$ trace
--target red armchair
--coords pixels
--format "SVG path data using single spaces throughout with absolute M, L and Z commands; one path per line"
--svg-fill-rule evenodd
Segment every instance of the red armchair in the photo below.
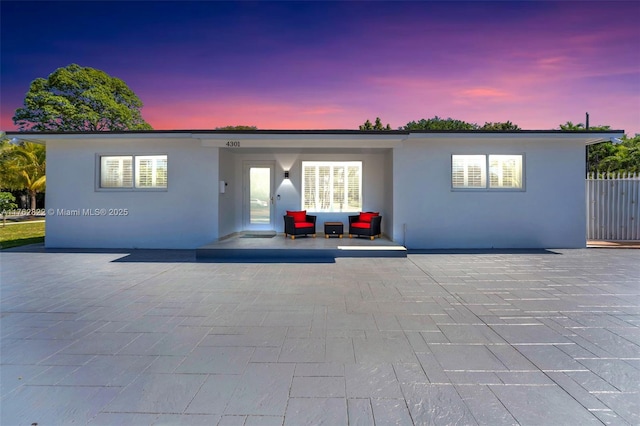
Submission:
M 290 235 L 292 240 L 299 235 L 307 235 L 311 234 L 315 239 L 316 235 L 315 225 L 316 227 L 316 216 L 312 215 L 307 215 L 305 211 L 287 211 L 287 213 L 284 217 L 284 230 L 285 238 Z
M 376 236 L 381 237 L 381 217 L 378 212 L 363 212 L 358 215 L 349 216 L 349 238 L 353 238 L 353 235 L 360 236 L 366 236 L 373 240 Z

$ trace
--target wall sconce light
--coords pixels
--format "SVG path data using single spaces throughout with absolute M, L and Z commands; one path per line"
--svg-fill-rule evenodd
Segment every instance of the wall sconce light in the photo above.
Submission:
M 287 170 L 288 171 L 284 171 L 284 179 L 289 179 L 289 171 Z

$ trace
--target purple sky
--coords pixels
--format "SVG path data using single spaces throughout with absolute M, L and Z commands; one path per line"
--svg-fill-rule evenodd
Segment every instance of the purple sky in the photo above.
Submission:
M 1 1 L 0 129 L 15 130 L 11 117 L 21 105 L 31 81 L 72 63 L 100 69 L 125 81 L 144 103 L 143 116 L 155 129 L 209 129 L 226 125 L 254 125 L 261 129 L 355 129 L 367 119 L 379 117 L 394 128 L 422 118 L 449 117 L 479 123 L 510 120 L 525 129 L 554 129 L 567 121 L 584 122 L 585 112 L 590 112 L 590 125 L 609 125 L 630 135 L 640 132 L 640 1 L 577 2 L 349 2 L 345 3 L 249 2 L 37 2 Z

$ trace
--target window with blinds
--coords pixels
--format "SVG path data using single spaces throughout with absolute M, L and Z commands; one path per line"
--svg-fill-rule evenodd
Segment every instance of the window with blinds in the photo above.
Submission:
M 452 155 L 452 188 L 486 188 L 486 155 Z
M 522 188 L 522 155 L 489 155 L 490 185 L 491 188 Z
M 143 156 L 123 155 L 121 156 L 100 156 L 100 188 L 155 189 L 163 189 L 167 188 L 167 155 L 148 155 Z
M 351 212 L 360 211 L 362 207 L 362 162 L 325 162 L 307 161 L 302 163 L 302 209 L 315 212 Z
M 136 156 L 136 187 L 141 188 L 167 188 L 167 155 L 157 155 L 155 156 Z
M 452 189 L 523 189 L 523 155 L 495 155 L 452 155 Z
M 103 188 L 133 188 L 133 175 L 132 156 L 103 156 L 101 159 L 101 175 L 100 186 Z

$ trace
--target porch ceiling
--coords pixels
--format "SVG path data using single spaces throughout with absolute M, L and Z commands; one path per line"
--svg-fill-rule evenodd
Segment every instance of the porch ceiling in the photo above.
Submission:
M 270 147 L 266 148 L 262 147 L 232 148 L 223 147 L 221 149 L 227 152 L 240 155 L 241 154 L 290 154 L 297 155 L 301 153 L 310 154 L 329 154 L 333 153 L 346 154 L 380 153 L 389 152 L 393 148 L 387 147 L 366 148 L 360 147 L 324 147 L 320 148 L 316 147 L 303 146 L 301 147 L 288 147 L 284 148 L 276 147 Z M 203 145 L 204 146 L 213 146 L 211 145 Z

